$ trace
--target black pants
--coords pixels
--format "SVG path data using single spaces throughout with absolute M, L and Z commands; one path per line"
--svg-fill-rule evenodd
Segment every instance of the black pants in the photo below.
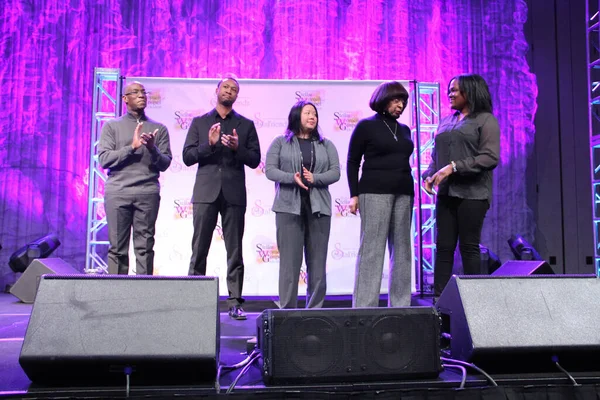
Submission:
M 147 194 L 114 194 L 106 193 L 104 199 L 105 211 L 107 220 L 109 240 L 110 245 L 108 255 L 108 270 L 110 274 L 128 274 L 129 268 L 129 257 L 128 250 L 133 227 L 133 237 L 134 251 L 136 258 L 136 275 L 153 275 L 155 234 L 155 226 L 159 209 L 160 199 L 159 193 Z
M 279 279 L 279 292 L 280 308 L 298 308 L 298 289 L 303 256 L 306 263 L 307 273 L 307 285 L 306 308 L 322 308 L 324 303 L 327 289 L 326 282 L 326 264 L 331 222 L 331 217 L 326 215 L 317 215 L 312 213 L 309 198 L 303 196 L 301 210 L 301 215 L 281 212 L 276 212 L 276 229 L 277 243 L 280 256 Z
M 246 207 L 227 203 L 222 192 L 214 203 L 193 203 L 193 221 L 194 229 L 192 241 L 192 255 L 189 270 L 189 275 L 206 275 L 207 258 L 219 213 L 221 213 L 223 237 L 227 255 L 227 285 L 229 294 L 228 301 L 229 308 L 243 303 L 242 293 L 244 274 L 244 267 L 242 253 L 242 242 L 244 230 Z
M 458 241 L 465 276 L 479 274 L 480 268 L 480 251 L 479 247 L 483 223 L 489 206 L 488 200 L 472 200 L 446 196 L 438 196 L 436 204 L 436 228 L 437 232 L 436 247 L 436 254 L 434 274 L 434 296 L 439 296 L 448 282 L 452 274 L 454 259 L 454 254 Z

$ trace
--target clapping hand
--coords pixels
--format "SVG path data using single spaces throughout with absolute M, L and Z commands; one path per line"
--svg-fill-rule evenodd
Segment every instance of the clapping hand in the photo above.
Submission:
M 301 172 L 296 172 L 294 175 L 294 179 L 297 185 L 303 189 L 308 190 L 309 190 L 307 186 L 303 183 L 301 174 L 299 173 Z
M 232 135 L 223 135 L 221 139 L 222 144 L 226 147 L 230 148 L 231 150 L 236 151 L 238 147 L 239 139 L 235 128 L 233 131 Z
M 131 146 L 133 150 L 137 150 L 139 148 L 143 145 L 141 138 L 141 131 L 143 124 L 144 123 L 138 123 L 134 131 L 134 133 Z
M 303 176 L 308 183 L 312 184 L 314 183 L 314 179 L 313 175 L 309 170 L 304 167 L 303 168 Z
M 142 133 L 140 137 L 140 139 L 141 143 L 145 145 L 148 149 L 150 149 L 154 148 L 155 144 L 155 139 L 159 129 L 155 129 L 155 131 L 151 133 Z
M 216 145 L 219 139 L 220 134 L 221 130 L 221 126 L 220 123 L 214 123 L 216 124 L 212 125 L 209 131 L 208 136 L 209 145 L 212 146 Z

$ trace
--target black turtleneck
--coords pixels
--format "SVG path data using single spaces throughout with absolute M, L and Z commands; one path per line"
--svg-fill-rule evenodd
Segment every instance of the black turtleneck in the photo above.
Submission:
M 359 121 L 352 134 L 349 145 L 347 165 L 347 175 L 351 197 L 357 196 L 362 193 L 391 194 L 399 194 L 414 195 L 414 185 L 411 173 L 410 158 L 414 148 L 409 127 L 388 116 L 379 114 Z M 364 156 L 360 183 L 358 178 L 361 161 Z M 395 129 L 397 140 L 395 140 L 393 133 Z

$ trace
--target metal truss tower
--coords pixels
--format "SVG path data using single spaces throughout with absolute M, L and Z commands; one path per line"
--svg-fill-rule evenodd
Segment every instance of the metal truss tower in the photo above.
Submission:
M 415 259 L 417 266 L 417 289 L 422 293 L 433 293 L 433 273 L 435 257 L 435 199 L 424 190 L 421 184 L 421 175 L 429 165 L 434 144 L 434 136 L 440 121 L 440 83 L 430 83 L 416 82 L 413 89 L 414 120 L 412 128 L 412 133 L 415 149 L 411 162 L 415 187 L 414 226 L 418 228 L 414 232 Z
M 594 256 L 595 260 L 594 263 L 597 275 L 600 276 L 600 15 L 599 17 L 600 4 L 600 0 L 587 0 L 587 46 L 588 50 L 587 55 L 588 68 L 589 106 L 590 147 L 591 171 L 592 183 L 594 237 L 595 249 Z
M 108 248 L 106 221 L 104 209 L 104 184 L 106 180 L 106 175 L 99 164 L 97 152 L 102 126 L 105 121 L 112 119 L 121 115 L 122 105 L 122 81 L 119 69 L 95 68 L 94 73 L 92 121 L 90 144 L 90 162 L 88 174 L 88 206 L 85 273 L 108 273 L 107 264 L 99 250 Z

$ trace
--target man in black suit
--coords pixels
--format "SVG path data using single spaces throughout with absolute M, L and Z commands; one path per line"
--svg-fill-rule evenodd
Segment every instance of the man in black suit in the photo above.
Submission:
M 237 320 L 245 320 L 246 316 L 242 307 L 243 302 L 242 293 L 244 270 L 242 251 L 242 243 L 246 206 L 245 165 L 254 169 L 259 165 L 261 156 L 259 142 L 254 123 L 250 120 L 233 111 L 232 107 L 238 97 L 239 85 L 236 79 L 228 77 L 221 80 L 216 88 L 217 106 L 205 115 L 193 119 L 187 134 L 183 150 L 183 161 L 188 166 L 198 163 L 198 168 L 192 197 L 194 230 L 192 242 L 192 255 L 190 263 L 189 275 L 205 275 L 207 257 L 219 213 L 221 214 L 223 233 L 227 256 L 227 276 L 229 316 Z

